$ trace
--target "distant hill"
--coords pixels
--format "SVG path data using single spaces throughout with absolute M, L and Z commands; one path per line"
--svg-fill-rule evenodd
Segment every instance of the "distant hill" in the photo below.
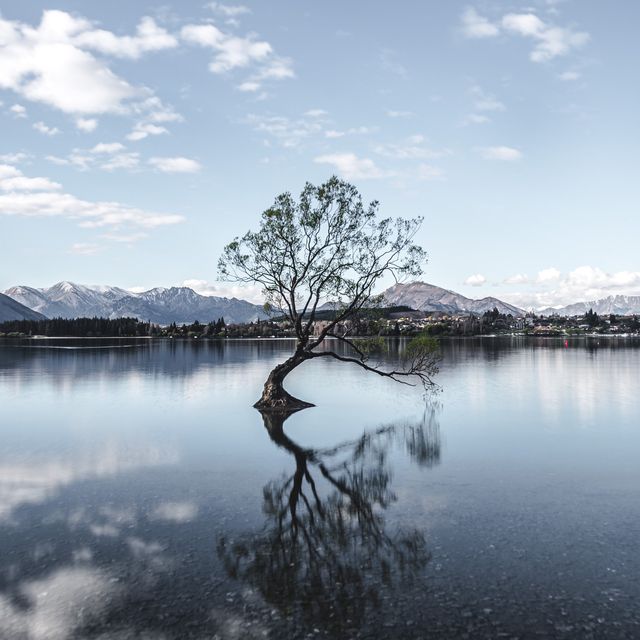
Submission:
M 622 315 L 631 315 L 640 314 L 640 296 L 631 296 L 617 295 L 615 296 L 610 296 L 596 300 L 571 304 L 560 308 L 546 308 L 539 312 L 542 315 L 551 315 L 555 314 L 565 316 L 583 315 L 591 309 L 599 315 L 607 315 L 611 314 Z
M 8 296 L 0 293 L 0 322 L 16 320 L 40 320 L 45 319 L 45 316 L 20 303 Z
M 432 312 L 455 313 L 467 312 L 478 314 L 497 308 L 499 312 L 506 315 L 525 316 L 525 311 L 493 297 L 487 297 L 476 300 L 468 298 L 460 294 L 423 282 L 414 282 L 405 284 L 397 284 L 385 290 L 383 294 L 385 301 L 388 305 L 399 306 L 403 305 L 421 311 Z
M 108 318 L 131 317 L 160 324 L 181 323 L 191 323 L 196 320 L 204 323 L 223 317 L 227 323 L 244 323 L 268 317 L 262 307 L 240 299 L 211 296 L 203 296 L 186 287 L 157 288 L 141 293 L 133 293 L 114 286 L 88 286 L 65 281 L 43 289 L 24 286 L 15 286 L 5 291 L 6 296 L 50 318 L 55 317 L 71 318 L 96 316 Z

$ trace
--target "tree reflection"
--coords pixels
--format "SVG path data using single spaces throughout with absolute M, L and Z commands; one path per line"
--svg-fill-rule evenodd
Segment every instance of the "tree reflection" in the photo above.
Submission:
M 419 424 L 388 425 L 364 434 L 359 438 L 325 449 L 306 449 L 289 438 L 282 428 L 288 414 L 263 413 L 264 425 L 274 443 L 291 453 L 295 460 L 295 472 L 290 476 L 267 484 L 263 489 L 263 509 L 267 517 L 264 530 L 260 534 L 234 541 L 219 539 L 218 551 L 230 576 L 245 580 L 258 589 L 267 602 L 288 617 L 301 617 L 303 623 L 326 626 L 334 630 L 359 626 L 370 608 L 379 606 L 385 593 L 400 581 L 404 584 L 414 579 L 430 558 L 422 531 L 397 528 L 390 532 L 384 512 L 397 499 L 392 490 L 388 453 L 393 442 L 404 444 L 410 456 L 420 465 L 428 467 L 438 463 L 440 455 L 439 432 L 434 410 L 429 410 Z

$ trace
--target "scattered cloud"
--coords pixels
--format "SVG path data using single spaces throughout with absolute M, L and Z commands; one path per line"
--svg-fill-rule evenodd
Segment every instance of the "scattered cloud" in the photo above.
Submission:
M 575 71 L 566 71 L 558 75 L 561 80 L 569 82 L 573 82 L 578 80 L 582 77 L 580 73 Z
M 64 157 L 54 156 L 47 156 L 47 160 L 57 165 L 66 166 L 72 166 L 83 171 L 97 168 L 108 171 L 119 169 L 130 170 L 137 169 L 140 164 L 140 153 L 127 151 L 124 144 L 117 142 L 99 143 L 90 149 L 85 150 L 77 148 L 73 149 L 71 153 Z
M 581 47 L 589 41 L 589 34 L 585 32 L 576 32 L 571 29 L 557 27 L 547 24 L 534 14 L 530 13 L 516 14 L 512 13 L 504 16 L 501 22 L 503 28 L 507 31 L 525 37 L 533 39 L 536 43 L 533 50 L 530 54 L 530 59 L 535 62 L 546 62 L 558 56 L 566 55 L 574 49 Z
M 464 280 L 464 284 L 475 287 L 480 287 L 486 283 L 486 279 L 484 275 L 480 274 L 474 274 L 469 276 Z
M 492 120 L 487 116 L 482 114 L 478 114 L 472 113 L 465 117 L 462 123 L 463 125 L 482 124 L 490 122 Z
M 312 115 L 293 119 L 282 116 L 267 116 L 252 114 L 246 117 L 246 122 L 252 126 L 255 130 L 275 139 L 283 148 L 296 148 L 305 140 L 314 135 L 322 135 L 328 123 L 325 115 L 316 113 Z
M 500 31 L 498 26 L 492 23 L 486 18 L 482 16 L 472 7 L 467 7 L 464 11 L 461 17 L 462 27 L 462 31 L 465 36 L 469 38 L 489 38 L 498 36 Z
M 32 124 L 33 128 L 44 135 L 50 136 L 54 136 L 60 133 L 60 129 L 56 127 L 50 127 L 43 122 L 39 121 Z
M 473 98 L 475 111 L 506 111 L 506 106 L 493 95 L 493 94 L 485 92 L 480 86 L 476 85 L 471 87 L 470 92 Z
M 499 21 L 493 22 L 481 15 L 473 7 L 468 7 L 463 13 L 461 18 L 462 32 L 467 38 L 489 38 L 496 37 L 501 33 L 523 37 L 534 41 L 534 47 L 529 56 L 533 62 L 546 62 L 560 56 L 564 56 L 586 44 L 590 38 L 589 34 L 564 27 L 559 27 L 544 21 L 534 13 L 507 13 Z
M 387 110 L 386 115 L 391 118 L 409 118 L 415 115 L 413 112 L 406 110 Z
M 0 165 L 0 204 L 0 215 L 31 217 L 59 217 L 78 221 L 79 226 L 86 228 L 95 228 L 110 227 L 119 229 L 126 228 L 136 228 L 151 229 L 163 226 L 177 224 L 184 221 L 184 217 L 180 215 L 151 212 L 112 201 L 102 201 L 94 202 L 85 200 L 63 191 L 61 185 L 42 177 L 28 177 L 12 165 Z
M 367 135 L 378 131 L 378 127 L 371 127 L 361 126 L 359 127 L 353 127 L 342 131 L 333 129 L 329 129 L 324 132 L 325 137 L 330 138 L 341 138 L 345 136 L 354 135 Z
M 610 273 L 596 267 L 585 265 L 577 268 L 564 275 L 554 268 L 545 269 L 539 272 L 535 282 L 528 281 L 532 290 L 513 293 L 505 293 L 501 297 L 523 308 L 543 309 L 549 307 L 559 307 L 578 302 L 594 301 L 612 295 L 640 295 L 640 271 L 621 271 Z
M 493 147 L 487 147 L 482 149 L 481 152 L 484 158 L 490 160 L 495 160 L 511 162 L 520 160 L 522 157 L 522 152 L 514 148 L 506 146 L 495 146 Z
M 132 130 L 126 137 L 129 141 L 138 141 L 146 138 L 149 136 L 154 136 L 168 133 L 166 127 L 161 126 L 150 123 L 137 123 Z
M 93 118 L 77 118 L 75 123 L 77 128 L 81 131 L 89 133 L 93 131 L 97 128 L 98 124 L 98 120 Z
M 381 156 L 402 160 L 415 159 L 428 159 L 439 158 L 450 154 L 450 150 L 436 150 L 432 149 L 426 145 L 426 138 L 422 135 L 418 134 L 409 137 L 399 143 L 378 144 L 374 147 L 374 151 Z
M 340 174 L 348 180 L 360 180 L 385 178 L 394 175 L 392 172 L 384 170 L 378 167 L 373 160 L 366 158 L 361 158 L 353 153 L 346 152 L 342 153 L 326 154 L 314 158 L 315 163 L 332 165 Z
M 26 109 L 23 105 L 18 104 L 13 104 L 9 110 L 16 118 L 27 118 Z M 1 79 L 0 80 L 0 87 L 2 86 Z
M 223 31 L 213 24 L 186 24 L 181 30 L 180 35 L 184 42 L 212 50 L 214 54 L 208 69 L 215 74 L 227 74 L 231 71 L 245 69 L 253 69 L 252 74 L 238 86 L 243 91 L 258 91 L 265 80 L 278 80 L 295 77 L 292 60 L 277 55 L 269 42 L 258 39 L 253 33 L 242 37 Z M 217 7 L 227 6 L 215 3 Z
M 200 171 L 202 167 L 197 161 L 184 157 L 154 157 L 149 160 L 149 164 L 153 166 L 163 173 L 196 173 Z
M 528 276 L 524 274 L 517 274 L 512 276 L 508 277 L 504 280 L 504 284 L 514 285 L 525 284 L 530 282 Z
M 237 18 L 238 16 L 252 13 L 249 7 L 242 5 L 229 5 L 216 2 L 210 2 L 205 6 L 215 12 L 219 13 L 224 16 L 230 18 Z
M 559 280 L 561 276 L 561 272 L 557 269 L 552 267 L 539 271 L 536 280 L 537 283 L 554 282 Z
M 328 112 L 327 111 L 323 109 L 315 108 L 316 109 L 311 109 L 307 111 L 306 111 L 304 115 L 313 118 L 319 118 L 328 116 Z
M 383 48 L 379 55 L 380 64 L 383 70 L 384 70 L 404 78 L 408 77 L 408 71 L 398 60 L 397 52 L 387 48 Z
M 192 289 L 201 295 L 208 296 L 229 297 L 233 297 L 247 300 L 255 304 L 263 304 L 265 299 L 264 293 L 259 285 L 247 285 L 232 283 L 220 282 L 212 283 L 203 279 L 188 279 L 183 281 L 181 286 L 188 287 Z M 141 288 L 142 292 L 148 289 Z

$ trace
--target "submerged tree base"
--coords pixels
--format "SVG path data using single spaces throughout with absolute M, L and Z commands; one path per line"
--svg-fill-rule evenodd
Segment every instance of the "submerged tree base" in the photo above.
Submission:
M 265 385 L 262 396 L 253 406 L 261 412 L 283 413 L 287 414 L 315 406 L 314 404 L 296 398 L 290 394 L 280 385 L 268 382 Z

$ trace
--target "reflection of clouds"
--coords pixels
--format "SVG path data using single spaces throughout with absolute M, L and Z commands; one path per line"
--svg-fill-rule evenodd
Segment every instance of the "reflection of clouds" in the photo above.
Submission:
M 86 567 L 68 567 L 59 570 L 48 577 L 36 580 L 25 581 L 19 588 L 19 594 L 27 606 L 20 606 L 4 596 L 0 595 L 0 636 L 7 640 L 66 640 L 74 636 L 75 630 L 86 624 L 93 618 L 99 616 L 113 601 L 118 594 L 118 589 L 104 572 Z
M 67 456 L 60 455 L 56 456 L 32 455 L 28 462 L 12 462 L 0 460 L 0 521 L 10 519 L 15 509 L 23 505 L 42 503 L 64 487 L 78 481 L 113 476 L 136 469 L 173 464 L 178 463 L 178 453 L 171 448 L 146 443 L 135 447 L 114 441 L 103 443 L 97 443 L 95 450 L 73 452 Z
M 156 507 L 151 514 L 151 520 L 163 520 L 178 523 L 182 523 L 192 521 L 197 516 L 198 508 L 196 504 L 192 502 L 185 501 L 183 502 L 163 502 Z

